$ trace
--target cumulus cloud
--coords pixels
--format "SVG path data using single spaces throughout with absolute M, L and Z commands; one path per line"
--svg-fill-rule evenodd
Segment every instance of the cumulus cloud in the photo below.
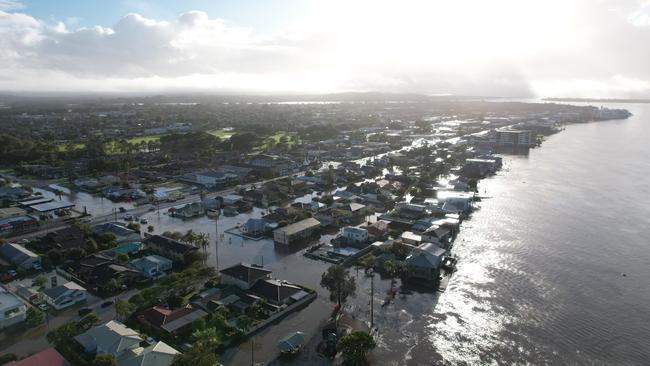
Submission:
M 633 0 L 566 1 L 554 0 L 524 3 L 517 0 L 468 0 L 460 2 L 404 0 L 398 7 L 394 2 L 358 1 L 351 4 L 336 0 L 325 2 L 311 14 L 306 14 L 300 24 L 288 24 L 286 29 L 273 33 L 261 33 L 252 28 L 238 26 L 200 11 L 190 11 L 170 20 L 149 19 L 138 14 L 127 14 L 114 24 L 72 29 L 74 22 L 67 19 L 52 25 L 22 12 L 17 1 L 0 0 L 0 89 L 11 91 L 153 91 L 325 92 L 356 90 L 510 96 L 542 95 L 637 96 L 650 92 L 650 63 L 648 15 L 649 3 L 640 4 Z

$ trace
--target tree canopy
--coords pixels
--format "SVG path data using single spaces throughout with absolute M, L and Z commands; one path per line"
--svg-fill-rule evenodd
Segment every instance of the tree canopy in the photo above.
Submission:
M 344 365 L 364 365 L 367 363 L 366 358 L 367 352 L 376 347 L 376 343 L 372 337 L 367 332 L 355 331 L 341 338 L 337 344 L 337 350 L 342 354 L 344 361 Z
M 330 300 L 340 305 L 345 302 L 348 296 L 354 296 L 356 289 L 356 283 L 354 277 L 351 276 L 349 272 L 345 267 L 338 265 L 330 266 L 327 271 L 322 274 L 320 286 L 330 291 Z

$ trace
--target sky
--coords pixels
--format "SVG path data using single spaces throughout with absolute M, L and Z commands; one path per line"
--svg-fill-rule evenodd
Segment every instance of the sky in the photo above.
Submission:
M 324 93 L 357 91 L 521 97 L 561 97 L 650 98 L 650 1 L 628 0 L 297 0 L 113 0 L 0 0 L 0 91 L 15 93 L 42 92 L 89 92 L 170 93 L 189 92 L 265 94 L 272 93 Z

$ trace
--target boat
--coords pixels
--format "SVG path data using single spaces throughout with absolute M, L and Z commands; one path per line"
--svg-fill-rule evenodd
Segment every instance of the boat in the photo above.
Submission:
M 294 355 L 300 352 L 304 346 L 305 340 L 304 333 L 297 331 L 292 333 L 281 339 L 278 343 L 278 347 L 282 355 Z

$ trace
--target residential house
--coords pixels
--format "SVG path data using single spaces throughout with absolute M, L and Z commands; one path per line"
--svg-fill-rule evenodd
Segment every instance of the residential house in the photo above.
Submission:
M 183 262 L 186 254 L 193 251 L 199 250 L 199 248 L 187 243 L 182 242 L 166 237 L 159 235 L 151 235 L 142 242 L 146 247 L 154 253 L 170 259 L 176 262 Z
M 109 322 L 95 327 L 73 338 L 89 353 L 98 354 L 109 354 L 115 357 L 118 366 L 170 366 L 174 358 L 179 352 L 163 342 L 160 341 L 145 348 L 139 345 L 144 340 L 136 331 L 116 321 L 109 321 Z
M 437 281 L 440 275 L 440 272 L 444 258 L 448 255 L 448 251 L 432 243 L 425 243 L 414 249 L 410 255 L 406 259 L 406 277 L 410 279 L 429 281 Z
M 368 213 L 366 206 L 362 204 L 351 202 L 353 203 L 335 203 L 333 206 L 333 211 L 338 215 L 342 217 L 347 218 L 354 221 L 363 220 Z
M 452 235 L 452 231 L 448 228 L 443 226 L 433 225 L 431 227 L 420 233 L 421 236 L 424 242 L 428 242 L 437 243 L 443 247 L 447 247 L 451 241 Z
M 188 304 L 186 306 L 173 310 L 160 306 L 155 306 L 140 312 L 137 316 L 138 321 L 161 332 L 176 336 L 185 333 L 190 329 L 193 322 L 208 315 L 205 311 Z
M 244 263 L 242 263 L 226 268 L 220 271 L 222 276 L 221 280 L 223 284 L 233 285 L 244 290 L 248 290 L 260 279 L 270 278 L 271 271 L 258 266 Z
M 141 238 L 139 233 L 124 226 L 116 223 L 108 223 L 100 224 L 93 227 L 93 232 L 97 235 L 108 233 L 113 234 L 116 238 L 115 240 L 117 244 L 121 244 L 134 242 L 138 242 Z
M 96 254 L 82 259 L 76 263 L 70 263 L 62 267 L 67 272 L 84 282 L 86 286 L 95 291 L 102 292 L 115 290 L 113 287 L 117 284 L 130 285 L 144 278 L 141 273 L 137 271 L 114 262 L 113 259 L 101 254 Z
M 252 293 L 266 299 L 270 303 L 276 306 L 282 306 L 301 299 L 309 294 L 304 289 L 297 285 L 285 281 L 265 278 L 257 281 L 250 289 Z
M 414 233 L 410 231 L 404 231 L 401 236 L 402 243 L 418 246 L 416 245 L 420 245 L 423 241 L 423 240 L 422 236 Z
M 130 262 L 130 266 L 141 272 L 146 277 L 154 279 L 158 279 L 166 276 L 167 272 L 171 271 L 173 262 L 167 258 L 157 255 L 150 255 L 145 257 L 136 259 Z
M 313 218 L 308 218 L 275 230 L 274 231 L 274 242 L 280 244 L 287 245 L 287 246 L 292 244 L 299 240 L 311 237 L 315 230 L 320 227 L 320 222 Z
M 43 290 L 43 298 L 45 302 L 57 310 L 60 310 L 69 307 L 86 300 L 87 296 L 87 290 L 74 282 L 67 282 L 65 284 L 47 289 Z
M 86 235 L 83 230 L 76 226 L 71 226 L 55 231 L 46 235 L 45 239 L 38 245 L 45 246 L 39 249 L 46 252 L 48 248 L 51 249 L 60 249 L 67 250 L 80 247 L 84 245 L 86 237 Z
M 174 208 L 172 212 L 173 217 L 177 217 L 185 219 L 190 218 L 201 216 L 205 214 L 205 211 L 202 202 L 192 202 L 177 208 Z
M 21 300 L 12 293 L 8 292 L 4 287 L 0 286 L 0 330 L 4 329 L 10 326 L 23 322 L 26 318 L 26 313 L 27 307 Z
M 388 235 L 389 229 L 389 222 L 384 220 L 379 220 L 374 223 L 368 223 L 368 225 L 362 227 L 368 232 L 369 239 L 378 240 L 384 239 Z
M 204 291 L 197 295 L 200 297 L 193 302 L 192 305 L 205 311 L 211 313 L 221 308 L 226 308 L 240 312 L 243 312 L 254 304 L 259 303 L 261 299 L 260 297 L 247 292 L 234 285 L 230 285 L 223 288 L 212 288 Z
M 241 226 L 241 231 L 250 235 L 257 236 L 261 235 L 268 230 L 268 222 L 264 219 L 251 218 L 245 223 Z
M 3 365 L 4 366 L 69 366 L 71 365 L 55 348 L 51 347 L 44 350 L 25 358 L 20 360 L 12 361 Z
M 361 228 L 348 226 L 343 228 L 343 231 L 342 235 L 347 243 L 366 243 L 369 239 L 369 235 L 367 229 Z
M 21 245 L 13 243 L 6 243 L 0 246 L 0 257 L 12 265 L 18 267 L 28 270 L 34 268 L 40 268 L 41 260 L 39 256 Z

